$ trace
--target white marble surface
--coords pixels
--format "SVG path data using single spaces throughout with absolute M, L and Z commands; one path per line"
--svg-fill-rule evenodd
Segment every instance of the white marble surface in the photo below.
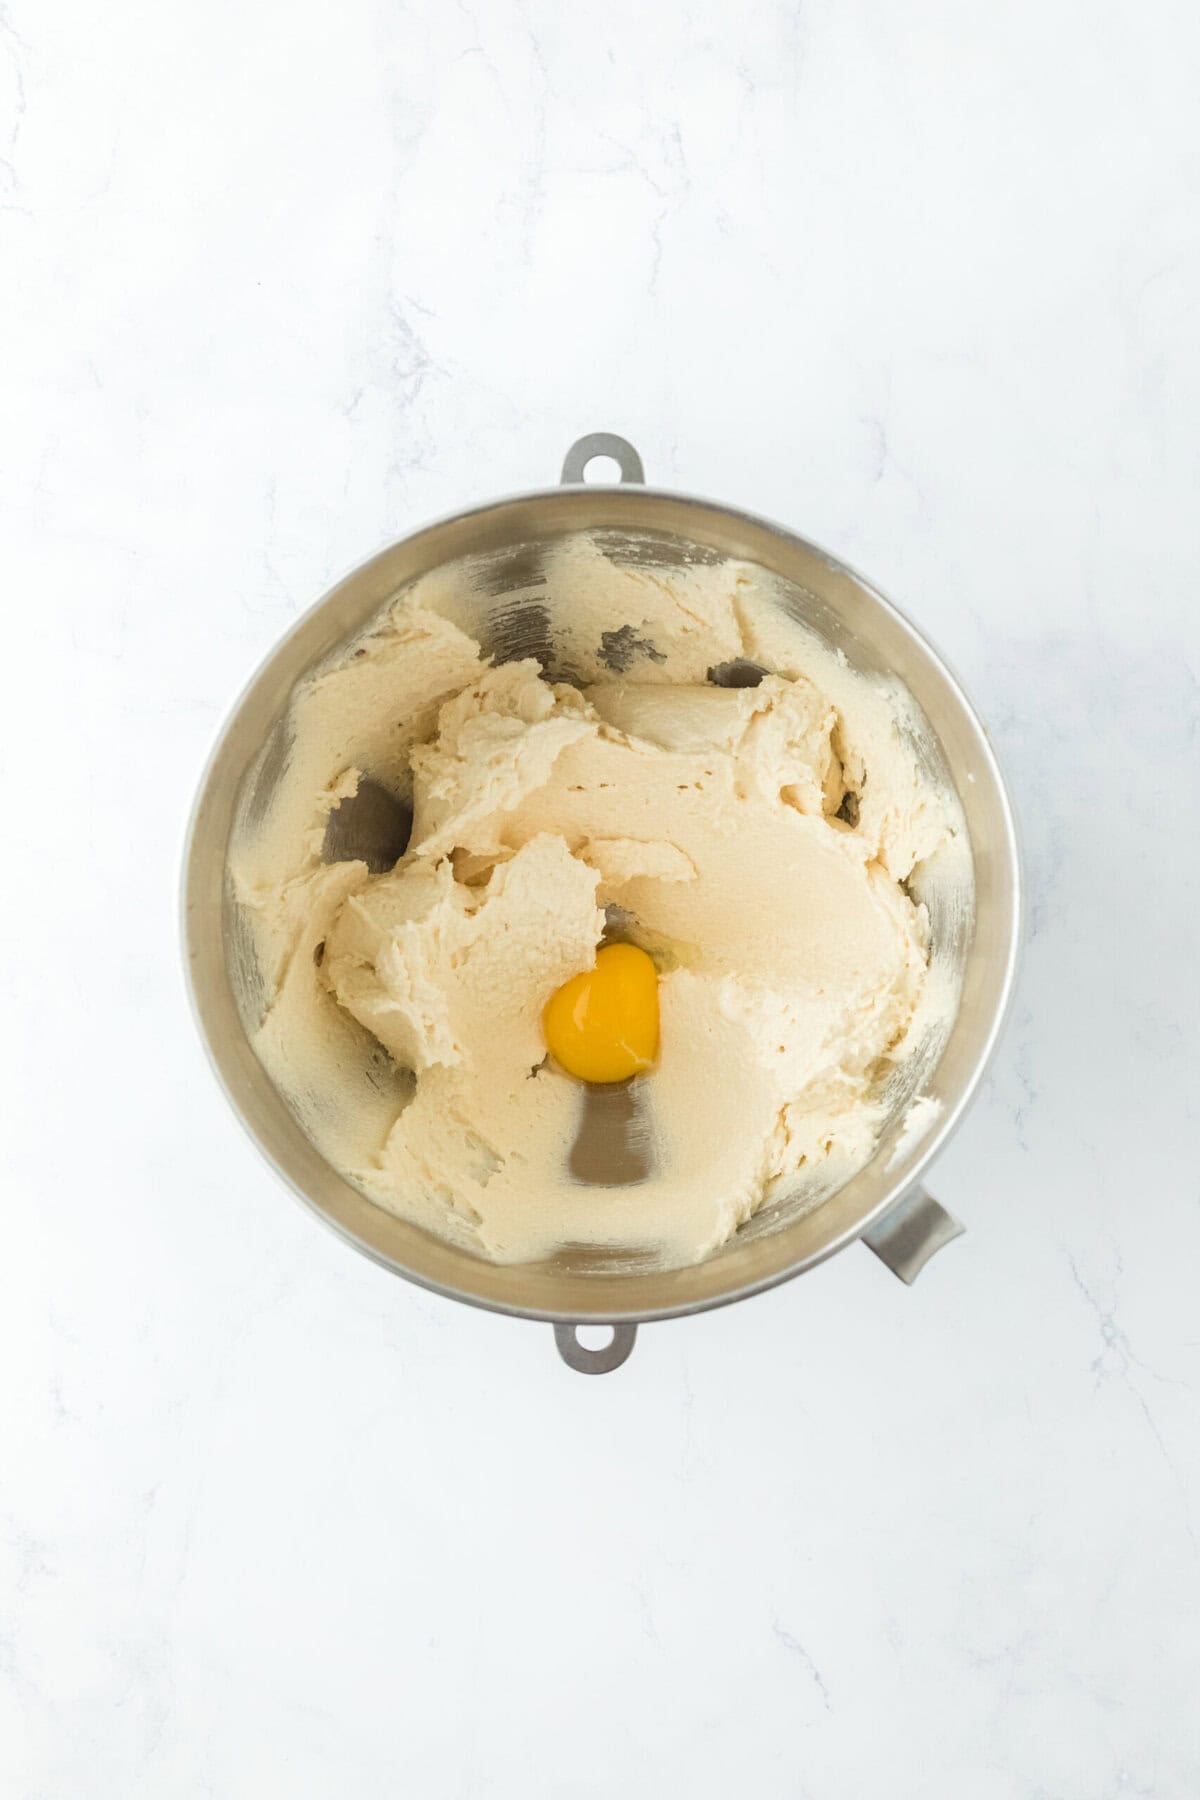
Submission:
M 0 1268 L 0 1793 L 22 1800 L 444 1796 L 458 1800 L 748 1794 L 772 1800 L 1191 1800 L 1200 1792 L 1200 1189 L 1197 1182 L 1198 588 L 1200 21 L 1183 0 L 1021 0 L 1008 8 L 939 0 L 761 3 L 307 0 L 6 0 L 0 15 L 0 524 L 5 632 L 5 1232 Z M 984 1096 L 939 1169 L 939 1190 L 970 1228 L 909 1293 L 861 1249 L 752 1304 L 647 1331 L 620 1375 L 587 1382 L 557 1363 L 547 1329 L 483 1316 L 413 1291 L 322 1233 L 275 1185 L 224 1109 L 196 1045 L 177 966 L 174 890 L 185 812 L 212 734 L 251 666 L 335 574 L 434 512 L 555 477 L 564 445 L 592 427 L 631 435 L 655 479 L 746 504 L 795 525 L 872 572 L 946 650 L 993 727 L 1024 819 L 1033 926 L 1014 1024 Z

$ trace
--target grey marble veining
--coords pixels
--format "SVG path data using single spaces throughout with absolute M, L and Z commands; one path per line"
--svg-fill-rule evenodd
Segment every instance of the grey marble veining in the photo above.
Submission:
M 0 1290 L 0 1793 L 30 1800 L 456 1795 L 463 1800 L 746 1793 L 774 1800 L 1193 1800 L 1200 1791 L 1200 1375 L 1198 1109 L 1200 262 L 1200 21 L 1176 1 L 977 5 L 688 0 L 575 9 L 536 0 L 161 5 L 8 0 L 0 8 L 0 516 L 10 863 L 4 888 L 5 1224 Z M 395 534 L 474 499 L 555 480 L 566 444 L 595 427 L 628 434 L 651 477 L 777 516 L 866 570 L 917 619 L 957 669 L 994 732 L 1021 814 L 1031 905 L 1025 972 L 1002 1054 L 936 1185 L 969 1230 L 907 1292 L 861 1249 L 752 1304 L 645 1332 L 619 1374 L 585 1382 L 557 1363 L 547 1330 L 479 1315 L 407 1288 L 316 1229 L 258 1166 L 202 1065 L 178 974 L 174 893 L 185 811 L 216 726 L 257 659 L 336 575 Z

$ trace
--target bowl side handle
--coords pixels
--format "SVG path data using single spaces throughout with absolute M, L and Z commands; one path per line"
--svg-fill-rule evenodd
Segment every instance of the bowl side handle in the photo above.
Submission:
M 911 1284 L 931 1257 L 965 1230 L 964 1225 L 919 1185 L 909 1192 L 863 1234 L 863 1241 L 895 1275 L 907 1284 Z

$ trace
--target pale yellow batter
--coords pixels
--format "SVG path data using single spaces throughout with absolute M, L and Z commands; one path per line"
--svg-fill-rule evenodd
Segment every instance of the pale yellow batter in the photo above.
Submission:
M 539 1259 L 566 1245 L 604 1245 L 678 1264 L 703 1258 L 796 1177 L 826 1192 L 870 1157 L 903 1064 L 944 1033 L 955 997 L 928 976 L 928 917 L 905 889 L 916 867 L 938 857 L 966 883 L 970 864 L 956 800 L 930 785 L 904 727 L 906 699 L 858 676 L 809 633 L 763 605 L 753 569 L 724 563 L 650 575 L 615 561 L 583 535 L 557 547 L 550 572 L 565 623 L 559 658 L 578 684 L 549 683 L 533 660 L 490 665 L 461 627 L 469 569 L 443 571 L 400 598 L 375 630 L 295 694 L 266 813 L 246 810 L 231 853 L 236 894 L 251 912 L 265 998 L 254 1047 L 323 1153 L 377 1203 L 500 1261 Z M 636 1098 L 651 1146 L 646 1178 L 622 1187 L 581 1184 L 567 1167 L 586 1094 L 547 1058 L 540 1015 L 554 989 L 593 962 L 609 908 L 660 967 L 661 1049 Z M 413 797 L 411 847 L 390 874 L 320 860 L 327 813 L 365 774 Z M 754 689 L 709 685 L 710 667 L 747 656 L 774 670 Z

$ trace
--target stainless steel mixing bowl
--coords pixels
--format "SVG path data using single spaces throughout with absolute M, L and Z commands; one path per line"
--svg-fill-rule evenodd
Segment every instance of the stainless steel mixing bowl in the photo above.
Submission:
M 274 1169 L 310 1208 L 356 1247 L 394 1271 L 441 1294 L 501 1312 L 554 1323 L 558 1349 L 573 1368 L 596 1374 L 617 1367 L 629 1354 L 638 1324 L 739 1301 L 798 1274 L 861 1237 L 907 1282 L 961 1227 L 920 1185 L 924 1173 L 964 1114 L 994 1047 L 1013 983 L 1019 935 L 1019 867 L 1011 805 L 983 728 L 955 679 L 913 625 L 869 583 L 826 552 L 777 526 L 741 511 L 645 486 L 640 457 L 624 440 L 598 432 L 571 446 L 559 486 L 483 505 L 428 526 L 386 549 L 352 572 L 306 614 L 266 660 L 235 707 L 204 774 L 190 829 L 184 873 L 184 938 L 191 990 L 201 1034 L 230 1102 Z M 512 578 L 478 597 L 477 637 L 498 655 L 536 654 L 552 625 L 552 595 L 535 607 L 512 604 L 547 540 L 582 528 L 609 531 L 626 556 L 661 566 L 696 555 L 747 560 L 769 572 L 780 604 L 808 623 L 862 670 L 898 675 L 925 714 L 934 757 L 961 797 L 975 862 L 974 914 L 949 950 L 962 977 L 961 1001 L 939 1062 L 921 1087 L 941 1104 L 935 1126 L 906 1152 L 897 1115 L 867 1166 L 816 1208 L 772 1206 L 717 1253 L 694 1267 L 620 1272 L 595 1255 L 513 1266 L 484 1261 L 374 1206 L 322 1158 L 255 1057 L 243 1022 L 236 964 L 237 908 L 227 885 L 226 854 L 240 792 L 281 724 L 296 680 L 366 625 L 378 610 L 414 579 L 469 553 L 511 553 Z M 613 486 L 584 481 L 587 464 L 602 455 L 616 459 L 622 479 Z M 596 1350 L 579 1341 L 576 1325 L 610 1324 L 612 1341 Z

